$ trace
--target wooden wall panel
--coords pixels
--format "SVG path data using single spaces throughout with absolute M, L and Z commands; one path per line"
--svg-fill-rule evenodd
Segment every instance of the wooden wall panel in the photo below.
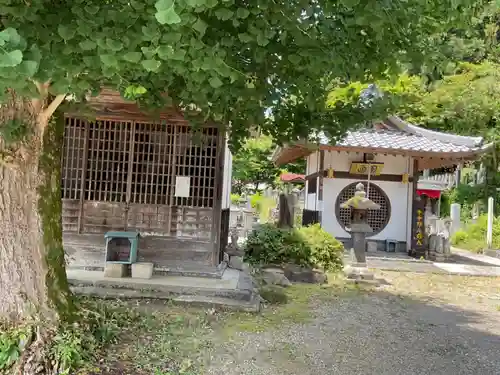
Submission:
M 98 202 L 86 201 L 83 206 L 83 218 L 82 229 L 84 233 L 104 233 L 108 231 L 121 231 L 125 230 L 125 223 L 127 207 L 125 203 L 105 202 Z
M 80 201 L 75 199 L 62 199 L 62 220 L 63 232 L 78 232 L 78 222 L 80 207 Z
M 153 262 L 156 267 L 176 267 L 180 266 L 184 263 L 192 265 L 205 266 L 211 266 L 211 244 L 190 239 L 186 240 L 181 239 L 153 236 L 144 236 L 139 239 L 138 261 Z M 63 237 L 64 248 L 66 255 L 67 267 L 76 269 L 97 267 L 100 268 L 104 267 L 105 261 L 105 242 L 103 234 L 81 234 L 65 233 Z
M 148 238 L 144 243 L 144 259 L 163 258 L 163 252 L 182 252 L 182 246 L 197 246 L 196 254 L 209 253 L 200 255 L 203 260 L 213 252 L 213 230 L 219 230 L 219 223 L 214 221 L 220 214 L 219 194 L 221 181 L 218 177 L 220 150 L 224 141 L 218 128 L 209 125 L 194 131 L 185 121 L 170 121 L 169 116 L 161 121 L 152 121 L 145 118 L 134 118 L 122 113 L 121 117 L 116 114 L 112 116 L 100 115 L 93 121 L 67 116 L 66 122 L 62 180 L 63 212 L 63 229 L 66 234 L 81 233 L 88 235 L 89 244 L 66 242 L 65 246 L 85 259 L 94 259 L 98 263 L 104 249 L 96 244 L 103 242 L 103 234 L 108 231 L 136 230 L 144 234 L 167 237 L 168 245 Z M 175 197 L 176 176 L 188 176 L 190 180 L 189 197 Z M 153 246 L 158 245 L 163 249 L 151 250 L 149 243 Z M 94 232 L 100 236 L 98 240 L 91 236 Z M 186 244 L 183 239 L 191 241 L 191 245 Z

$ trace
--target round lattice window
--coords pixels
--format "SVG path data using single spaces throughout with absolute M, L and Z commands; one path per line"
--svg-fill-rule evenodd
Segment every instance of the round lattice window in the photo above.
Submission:
M 369 225 L 373 229 L 372 233 L 367 234 L 368 236 L 372 236 L 382 231 L 387 226 L 390 216 L 391 209 L 389 200 L 387 196 L 380 187 L 371 182 L 370 183 L 369 191 L 367 195 L 371 200 L 380 205 L 380 210 L 368 210 L 367 220 Z M 336 200 L 335 209 L 337 220 L 344 230 L 350 225 L 351 213 L 351 209 L 340 208 L 340 204 L 346 201 L 350 198 L 353 197 L 356 190 L 356 185 L 360 182 L 356 182 L 347 186 L 341 191 Z M 367 191 L 367 182 L 362 182 L 365 187 L 365 191 Z

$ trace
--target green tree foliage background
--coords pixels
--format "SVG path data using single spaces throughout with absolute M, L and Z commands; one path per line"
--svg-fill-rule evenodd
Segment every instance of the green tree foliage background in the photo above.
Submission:
M 300 160 L 295 163 L 290 163 L 284 166 L 278 167 L 272 162 L 272 155 L 277 146 L 270 136 L 261 135 L 255 138 L 248 139 L 245 143 L 234 155 L 232 173 L 233 183 L 232 187 L 234 193 L 242 194 L 246 185 L 252 184 L 256 192 L 265 185 L 270 186 L 276 186 L 279 176 L 283 173 L 287 172 L 305 174 L 305 160 Z
M 380 103 L 382 110 L 378 112 L 378 117 L 388 113 L 395 113 L 409 121 L 434 130 L 470 136 L 483 136 L 486 141 L 496 144 L 492 152 L 482 157 L 480 161 L 486 166 L 486 178 L 484 183 L 472 187 L 466 186 L 460 187 L 451 197 L 461 203 L 469 205 L 472 200 L 486 200 L 488 196 L 499 196 L 496 187 L 500 185 L 499 162 L 498 164 L 500 129 L 499 125 L 500 110 L 500 9 L 496 2 L 489 2 L 469 27 L 453 29 L 446 33 L 437 34 L 431 39 L 435 48 L 439 49 L 446 58 L 431 65 L 424 64 L 417 68 L 411 65 L 406 65 L 406 71 L 396 78 L 388 77 L 375 82 L 377 86 L 384 96 Z M 357 106 L 361 93 L 374 81 L 355 81 L 338 87 L 330 93 L 328 100 L 330 106 L 345 107 Z
M 430 42 L 432 36 L 450 28 L 468 24 L 485 1 L 470 0 L 361 1 L 257 0 L 243 3 L 232 0 L 132 0 L 55 2 L 44 0 L 20 3 L 9 0 L 0 0 L 2 12 L 0 38 L 0 93 L 10 89 L 25 97 L 38 97 L 37 83 L 50 83 L 49 94 L 73 94 L 79 98 L 90 91 L 97 93 L 102 85 L 119 90 L 124 96 L 151 105 L 172 104 L 184 109 L 189 108 L 191 122 L 212 120 L 222 124 L 230 124 L 231 143 L 238 146 L 256 124 L 279 141 L 305 136 L 311 128 L 326 128 L 335 133 L 358 118 L 358 112 L 325 107 L 326 97 L 334 80 L 341 81 L 377 78 L 384 74 L 397 72 L 402 62 L 420 66 L 426 62 L 430 67 L 441 56 L 438 48 Z M 265 109 L 272 108 L 273 117 L 265 116 Z

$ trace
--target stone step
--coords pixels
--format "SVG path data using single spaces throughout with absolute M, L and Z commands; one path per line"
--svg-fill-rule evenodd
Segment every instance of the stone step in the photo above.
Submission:
M 102 272 L 90 271 L 81 271 L 67 270 L 68 281 L 71 286 L 83 287 L 106 288 L 137 291 L 170 297 L 184 295 L 194 295 L 210 297 L 217 297 L 226 298 L 243 301 L 249 301 L 253 298 L 254 294 L 252 286 L 245 278 L 245 276 L 234 270 L 229 269 L 225 271 L 223 278 L 219 279 L 207 279 L 196 277 L 174 276 L 154 276 L 150 279 L 134 279 L 129 277 L 119 278 L 106 278 Z
M 261 307 L 260 296 L 254 294 L 250 300 L 240 300 L 224 297 L 200 295 L 189 295 L 183 294 L 177 295 L 173 295 L 148 291 L 113 288 L 89 286 L 71 286 L 72 292 L 78 295 L 83 295 L 106 299 L 115 299 L 119 298 L 128 299 L 145 299 L 168 300 L 174 303 L 199 307 L 248 312 L 259 312 Z
M 178 262 L 170 262 L 167 266 L 163 266 L 155 267 L 154 274 L 158 275 L 169 276 L 181 276 L 192 277 L 211 278 L 215 278 L 220 279 L 224 272 L 227 265 L 226 263 L 222 263 L 218 266 L 208 266 L 204 264 L 199 264 L 182 261 Z
M 168 266 L 155 266 L 153 272 L 154 275 L 163 276 L 180 276 L 204 278 L 217 279 L 221 278 L 227 266 L 227 263 L 222 263 L 218 266 L 209 266 L 203 263 L 187 262 L 170 262 Z M 95 266 L 77 266 L 73 264 L 66 267 L 68 270 L 81 271 L 93 271 L 104 272 L 104 261 L 101 265 Z

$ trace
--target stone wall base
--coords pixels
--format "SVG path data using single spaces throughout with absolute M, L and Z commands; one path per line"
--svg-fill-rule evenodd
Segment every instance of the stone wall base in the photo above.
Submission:
M 382 251 L 386 251 L 386 240 L 375 240 L 368 237 L 367 240 L 367 252 Z M 337 237 L 337 241 L 338 240 L 343 243 L 346 250 L 352 249 L 352 238 L 347 238 Z M 402 253 L 407 253 L 406 246 L 406 242 L 397 242 L 395 252 Z M 394 248 L 394 244 L 392 244 L 390 248 Z
M 438 253 L 434 251 L 429 251 L 428 256 L 429 260 L 436 262 L 445 262 L 450 259 L 451 255 L 451 254 Z

